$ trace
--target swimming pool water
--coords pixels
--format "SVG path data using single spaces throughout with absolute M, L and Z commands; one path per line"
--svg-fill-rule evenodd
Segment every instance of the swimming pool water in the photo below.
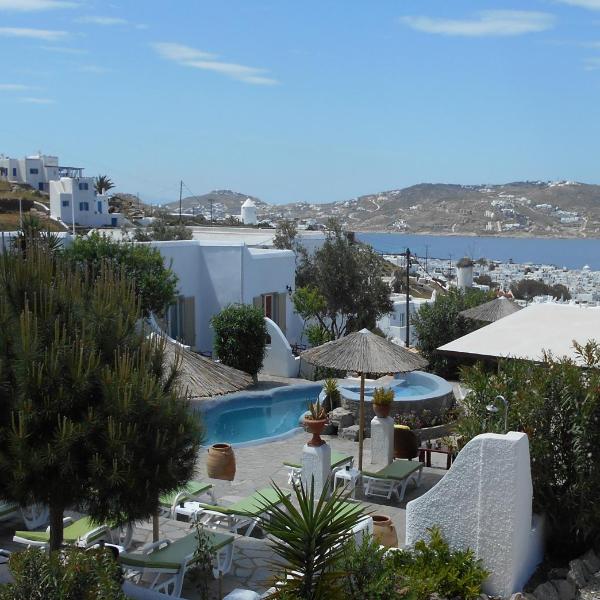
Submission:
M 236 444 L 259 440 L 284 434 L 298 427 L 299 419 L 306 410 L 309 402 L 314 402 L 322 388 L 318 385 L 309 385 L 299 387 L 279 388 L 270 392 L 242 393 L 214 401 L 209 408 L 201 409 L 205 431 L 205 445 L 221 442 Z
M 406 397 L 412 397 L 425 395 L 432 393 L 432 388 L 423 385 L 410 383 L 412 384 L 408 384 L 392 385 L 391 388 L 394 392 L 394 399 L 397 400 Z M 376 388 L 377 387 L 372 386 L 367 386 L 365 389 L 365 398 L 368 402 L 372 397 Z M 345 389 L 357 394 L 360 394 L 360 387 L 356 386 L 343 386 Z

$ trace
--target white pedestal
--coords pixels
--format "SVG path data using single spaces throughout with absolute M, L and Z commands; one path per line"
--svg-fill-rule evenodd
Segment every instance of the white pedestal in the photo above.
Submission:
M 382 418 L 375 416 L 371 422 L 371 464 L 381 464 L 386 466 L 393 462 L 394 456 L 394 420 L 390 417 Z
M 331 449 L 328 444 L 324 444 L 318 447 L 312 447 L 305 444 L 303 448 L 302 457 L 302 481 L 305 488 L 309 493 L 312 480 L 314 483 L 315 497 L 319 497 L 329 478 L 331 471 Z

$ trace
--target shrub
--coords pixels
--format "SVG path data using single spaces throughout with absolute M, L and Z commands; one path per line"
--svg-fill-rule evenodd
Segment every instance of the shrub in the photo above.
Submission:
M 485 407 L 494 402 L 499 393 L 509 400 L 508 419 L 508 430 L 525 431 L 529 437 L 534 498 L 534 511 L 546 514 L 549 537 L 549 553 L 574 556 L 581 552 L 600 536 L 600 404 L 600 347 L 597 342 L 589 342 L 584 346 L 575 345 L 585 369 L 566 359 L 556 359 L 547 355 L 544 363 L 538 364 L 522 361 L 506 361 L 500 364 L 496 373 L 489 374 L 481 365 L 463 369 L 462 381 L 471 391 L 464 400 L 466 414 L 459 423 L 458 431 L 468 439 L 484 431 L 499 432 L 504 431 L 504 409 L 491 416 Z
M 387 405 L 391 404 L 394 400 L 394 391 L 391 389 L 386 389 L 382 387 L 374 389 L 372 404 L 383 405 Z
M 266 350 L 267 332 L 263 311 L 251 305 L 232 304 L 226 307 L 210 320 L 215 332 L 214 343 L 214 348 L 220 360 L 227 365 L 249 373 L 256 382 L 257 375 L 262 366 Z
M 125 600 L 126 596 L 121 589 L 122 577 L 121 570 L 110 551 L 103 549 L 87 551 L 72 548 L 47 554 L 35 548 L 12 554 L 10 561 L 10 569 L 15 582 L 0 586 L 0 600 Z

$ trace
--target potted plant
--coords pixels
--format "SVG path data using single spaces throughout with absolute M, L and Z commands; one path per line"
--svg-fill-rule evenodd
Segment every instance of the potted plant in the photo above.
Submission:
M 373 400 L 373 408 L 377 417 L 382 418 L 388 417 L 390 413 L 392 403 L 394 399 L 394 391 L 391 389 L 386 389 L 382 387 L 374 389 Z
M 320 438 L 320 436 L 327 422 L 327 411 L 318 399 L 316 402 L 308 404 L 308 413 L 304 418 L 304 423 L 309 432 L 313 435 L 312 439 L 307 443 L 312 447 L 317 447 L 325 444 L 325 441 Z
M 340 400 L 340 392 L 338 386 L 337 379 L 329 378 L 325 381 L 323 389 L 325 398 L 324 399 L 324 405 L 328 405 L 328 410 L 331 411 L 339 404 Z

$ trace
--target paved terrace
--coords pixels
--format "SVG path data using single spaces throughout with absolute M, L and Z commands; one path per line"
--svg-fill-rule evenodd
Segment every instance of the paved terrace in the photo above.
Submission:
M 269 485 L 272 481 L 287 489 L 287 470 L 281 463 L 286 460 L 298 462 L 301 456 L 302 447 L 310 436 L 301 431 L 284 440 L 236 449 L 237 472 L 234 482 L 212 480 L 216 489 L 217 498 L 225 503 L 250 494 L 256 490 Z M 237 587 L 249 588 L 261 592 L 269 587 L 268 580 L 272 575 L 268 567 L 274 556 L 266 539 L 238 537 L 235 546 L 232 571 L 219 582 L 213 582 L 212 591 L 215 600 Z M 400 543 L 404 541 L 405 527 L 405 503 L 420 495 L 437 483 L 446 472 L 443 468 L 444 456 L 433 454 L 432 463 L 436 466 L 424 469 L 420 487 L 417 491 L 409 485 L 405 500 L 401 505 L 380 499 L 366 501 L 357 490 L 357 498 L 372 512 L 383 512 L 392 518 L 396 527 Z M 12 541 L 13 532 L 24 527 L 17 517 L 0 523 L 0 547 L 10 550 L 18 550 L 24 548 Z M 190 533 L 190 525 L 186 522 L 160 518 L 161 537 L 176 539 Z M 358 444 L 352 441 L 340 439 L 334 436 L 323 436 L 334 450 L 354 455 L 357 464 Z M 136 547 L 151 540 L 151 523 L 146 522 L 136 525 L 134 540 Z M 186 579 L 182 595 L 189 600 L 200 598 L 191 573 Z M 207 481 L 205 467 L 206 451 L 201 451 L 196 479 Z M 370 440 L 366 439 L 365 444 L 364 466 L 371 467 Z M 6 581 L 6 567 L 1 567 L 0 580 Z

